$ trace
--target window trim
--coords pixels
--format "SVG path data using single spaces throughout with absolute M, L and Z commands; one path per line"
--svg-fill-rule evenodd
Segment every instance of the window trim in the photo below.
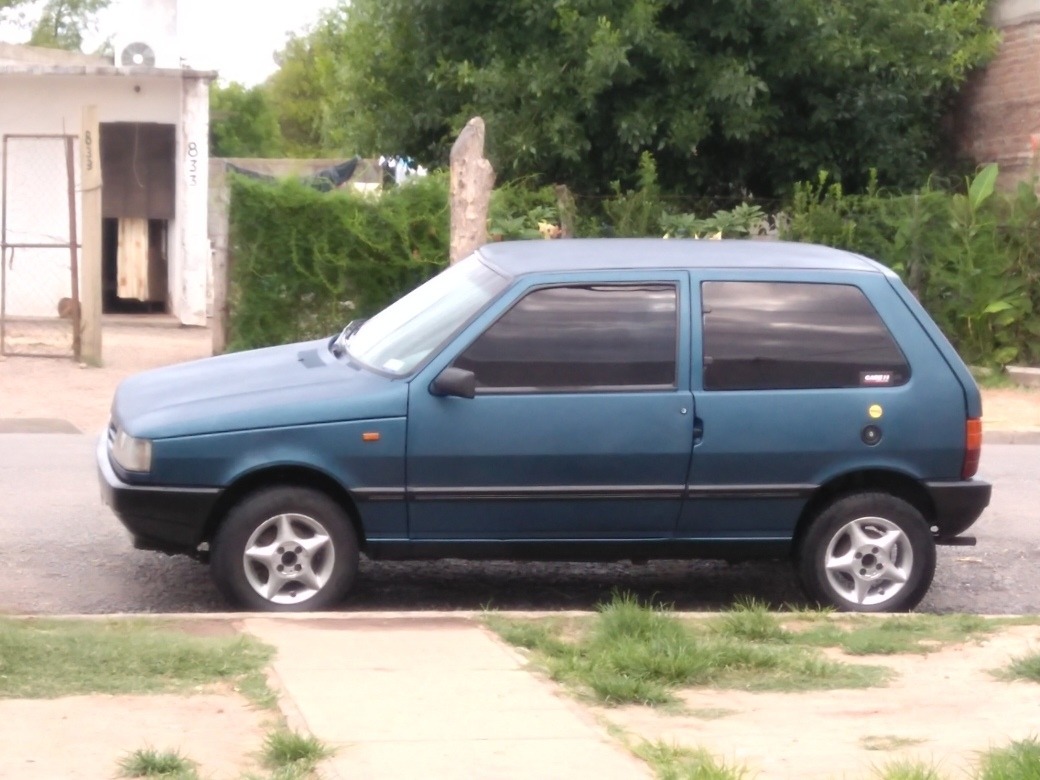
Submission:
M 528 395 L 545 395 L 623 393 L 642 394 L 656 392 L 674 392 L 680 388 L 680 379 L 682 340 L 682 284 L 679 279 L 649 279 L 607 280 L 586 279 L 537 284 L 527 288 L 457 353 L 447 366 L 458 367 L 456 363 L 477 341 L 531 294 L 548 289 L 608 287 L 627 287 L 631 288 L 650 286 L 671 288 L 675 295 L 674 321 L 675 349 L 673 357 L 673 381 L 669 384 L 620 385 L 542 386 L 476 387 L 475 396 Z

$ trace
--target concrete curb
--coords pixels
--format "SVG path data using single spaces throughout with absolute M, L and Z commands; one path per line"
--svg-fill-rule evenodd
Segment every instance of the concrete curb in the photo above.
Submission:
M 984 425 L 983 442 L 983 448 L 987 444 L 1020 444 L 1035 445 L 1040 444 L 1040 430 L 1033 429 L 1013 430 L 986 430 Z

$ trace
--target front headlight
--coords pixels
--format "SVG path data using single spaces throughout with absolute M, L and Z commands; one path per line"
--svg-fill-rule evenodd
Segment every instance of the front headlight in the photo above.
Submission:
M 116 434 L 112 442 L 111 449 L 112 458 L 118 465 L 127 471 L 136 472 L 146 472 L 150 470 L 152 458 L 152 441 L 145 439 L 135 438 L 120 429 Z

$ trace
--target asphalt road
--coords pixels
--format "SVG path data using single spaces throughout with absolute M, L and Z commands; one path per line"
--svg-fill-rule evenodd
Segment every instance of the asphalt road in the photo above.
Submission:
M 228 608 L 212 586 L 206 566 L 187 559 L 134 550 L 122 526 L 100 501 L 93 461 L 94 437 L 63 434 L 0 434 L 0 613 L 209 612 Z M 740 596 L 750 596 L 775 605 L 803 603 L 801 594 L 788 563 L 653 562 L 647 565 L 615 564 L 476 563 L 459 561 L 382 563 L 364 562 L 355 588 L 343 610 L 506 609 L 586 609 L 607 598 L 617 588 L 684 609 L 702 610 L 722 608 Z M 1040 445 L 986 445 L 980 473 L 995 484 L 993 502 L 976 527 L 977 547 L 940 548 L 936 582 L 920 608 L 925 611 L 994 614 L 1040 613 L 1040 487 Z

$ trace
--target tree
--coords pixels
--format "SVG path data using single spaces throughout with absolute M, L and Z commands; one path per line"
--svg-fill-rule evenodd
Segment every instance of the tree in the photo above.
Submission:
M 284 52 L 284 69 L 306 51 L 320 65 L 299 75 L 321 99 L 317 131 L 322 146 L 350 146 L 357 152 L 406 154 L 428 162 L 443 163 L 453 138 L 471 115 L 482 115 L 488 128 L 489 156 L 504 178 L 534 174 L 587 191 L 608 191 L 611 181 L 634 174 L 644 151 L 655 155 L 663 187 L 670 192 L 774 195 L 825 167 L 854 189 L 876 168 L 881 184 L 915 184 L 943 160 L 941 121 L 959 84 L 995 51 L 997 36 L 984 22 L 986 0 L 726 0 L 693 4 L 678 0 L 530 0 L 341 0 L 340 7 L 326 14 L 304 46 Z
M 47 0 L 43 4 L 39 18 L 32 22 L 26 7 L 36 5 L 32 0 L 0 0 L 0 10 L 4 18 L 22 26 L 31 28 L 30 45 L 77 51 L 81 50 L 85 33 L 94 29 L 98 12 L 108 6 L 111 0 Z
M 263 87 L 247 88 L 235 81 L 225 87 L 215 84 L 210 87 L 210 154 L 215 157 L 278 157 L 284 153 L 284 145 L 277 119 Z
M 287 151 L 292 156 L 321 156 L 324 151 L 321 130 L 323 111 L 322 95 L 325 90 L 334 88 L 327 74 L 319 70 L 319 63 L 327 67 L 333 60 L 324 50 L 325 40 L 320 27 L 307 36 L 290 36 L 285 49 L 279 55 L 279 70 L 270 76 L 264 86 L 265 92 L 276 115 Z M 354 151 L 347 150 L 351 156 Z

